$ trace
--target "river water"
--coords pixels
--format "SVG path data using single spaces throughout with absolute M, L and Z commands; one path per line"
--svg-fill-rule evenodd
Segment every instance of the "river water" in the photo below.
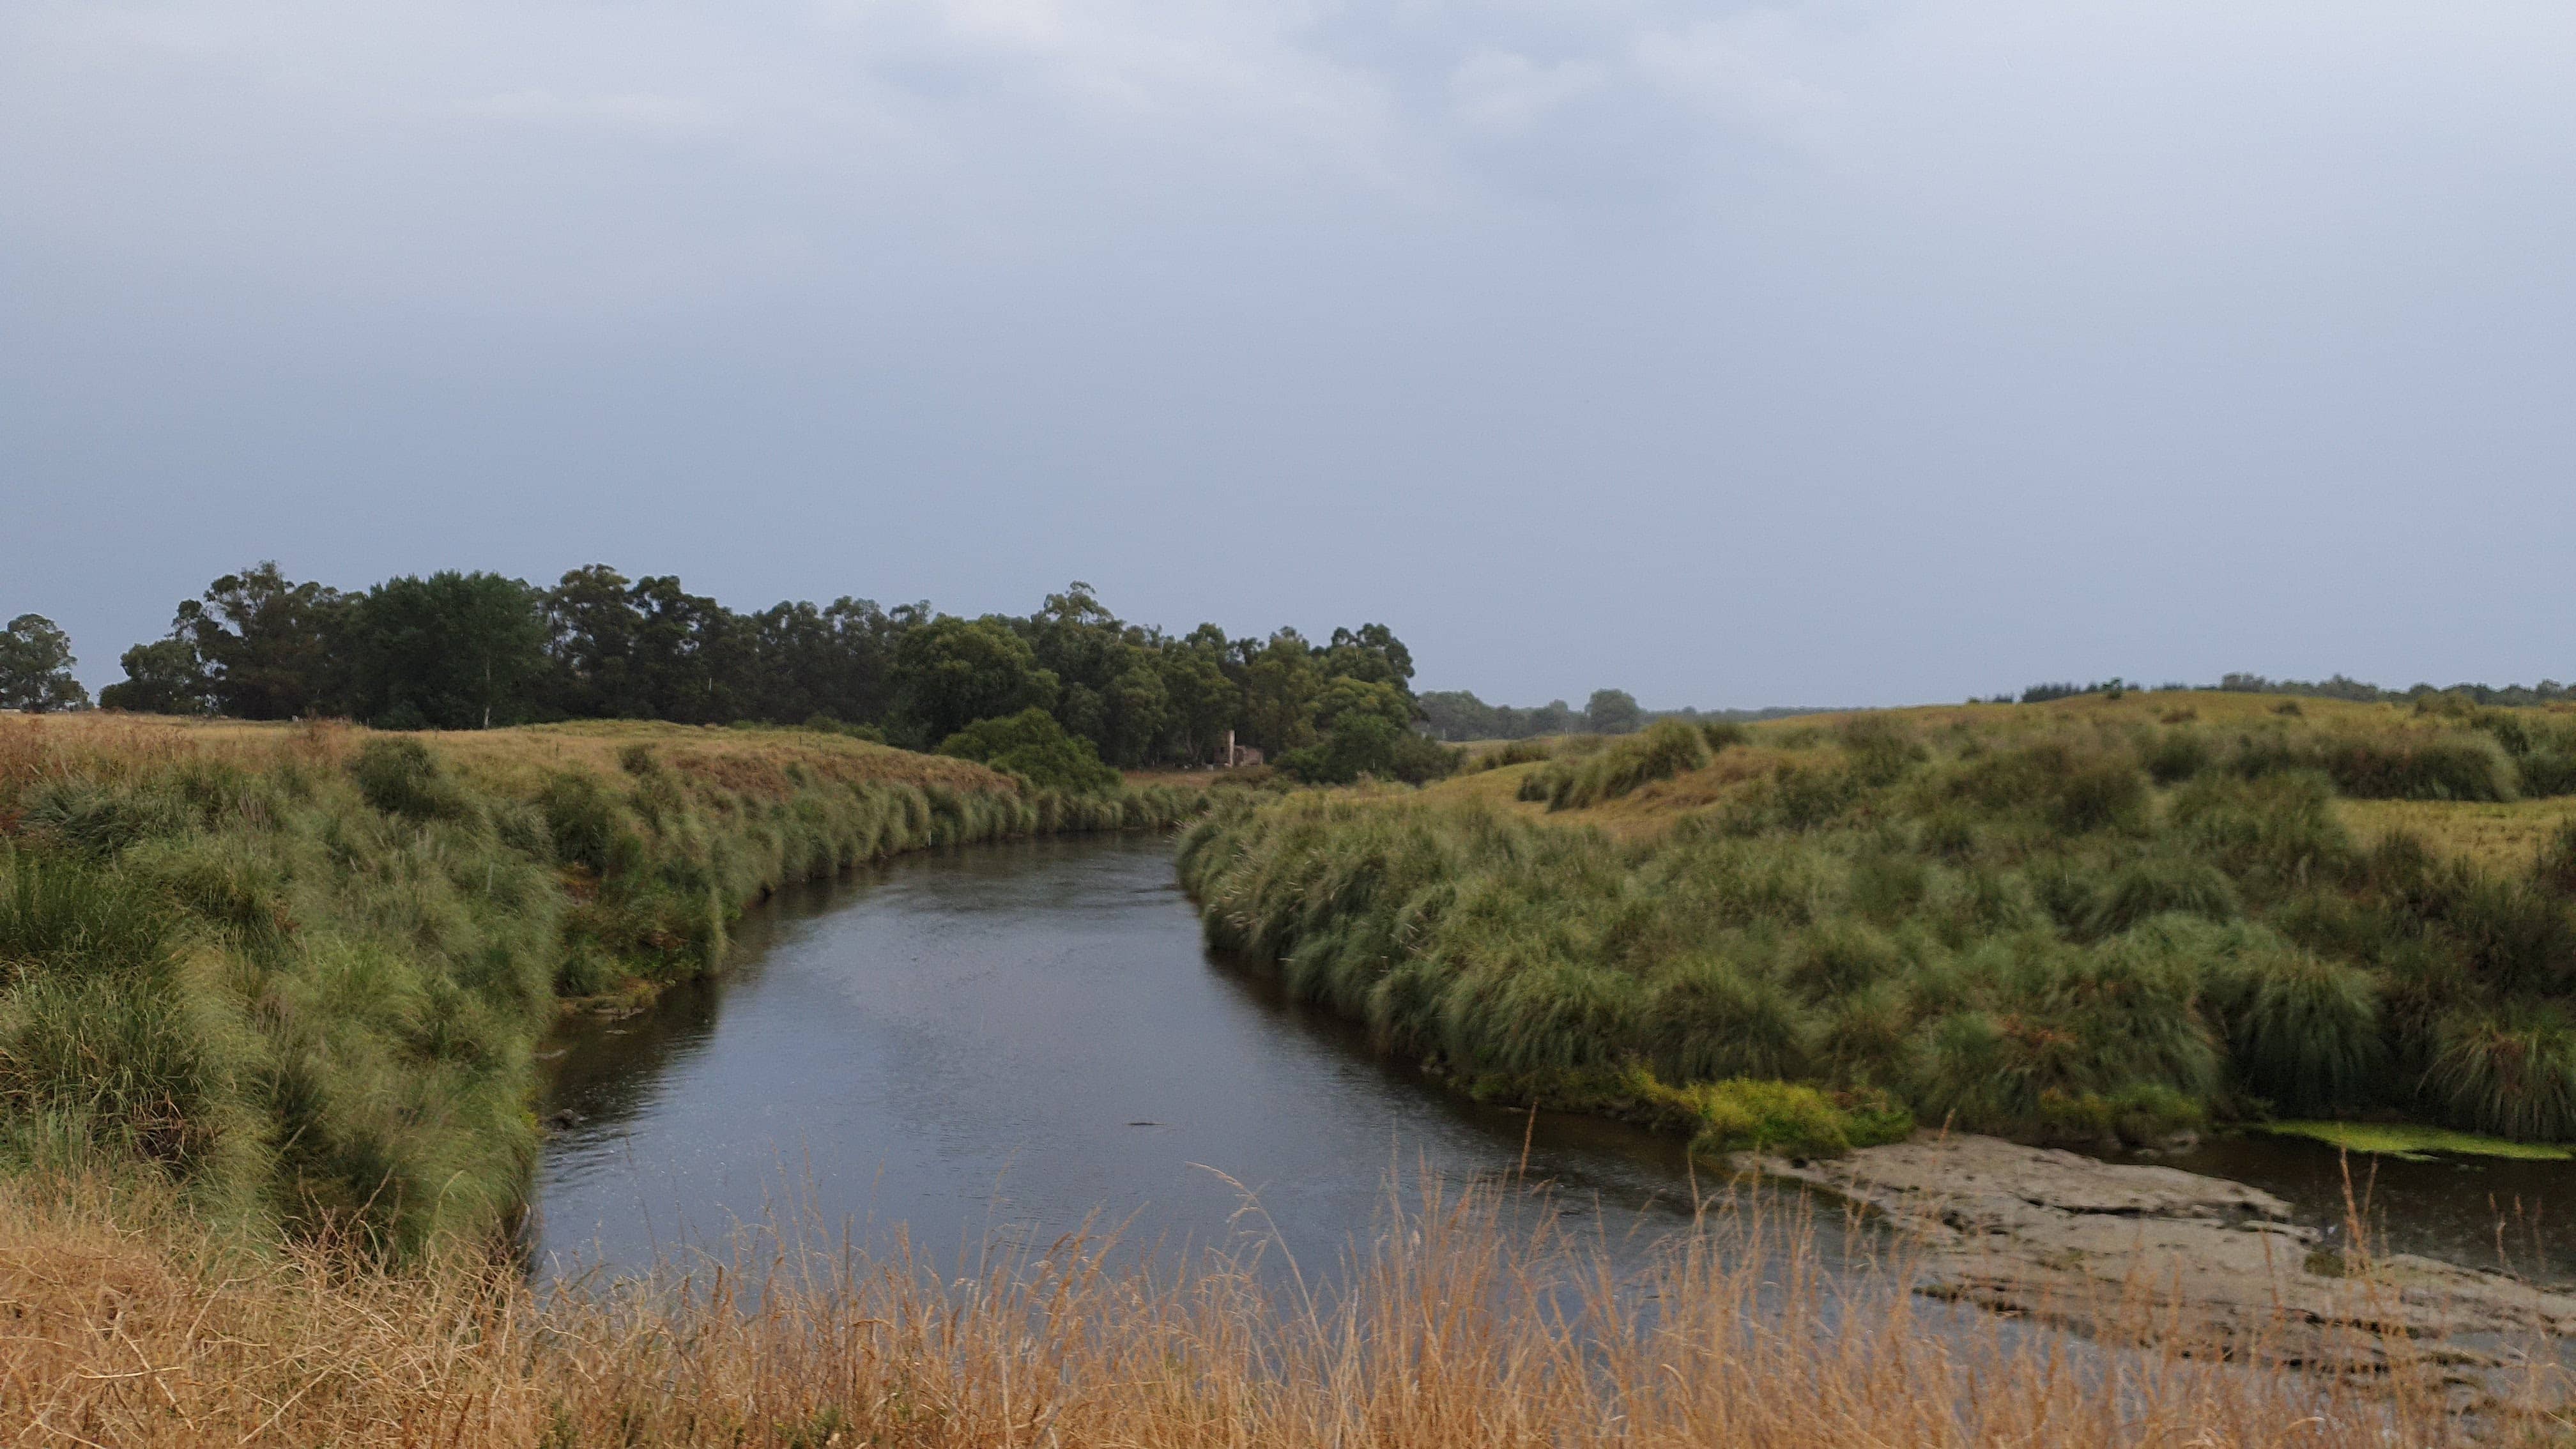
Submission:
M 1687 1220 L 1691 1188 L 1679 1143 L 1608 1121 L 1478 1106 L 1378 1057 L 1348 1025 L 1284 1001 L 1256 976 L 1210 960 L 1173 871 L 1169 838 L 1133 835 L 1018 843 L 908 856 L 840 883 L 793 890 L 746 916 L 722 978 L 669 994 L 643 1015 L 577 1022 L 554 1039 L 547 1115 L 572 1114 L 551 1136 L 538 1170 L 530 1234 L 538 1266 L 643 1264 L 682 1245 L 716 1245 L 739 1222 L 790 1210 L 830 1231 L 882 1242 L 897 1230 L 939 1255 L 990 1241 L 1041 1241 L 1090 1223 L 1123 1225 L 1123 1240 L 1234 1247 L 1271 1232 L 1301 1261 L 1330 1261 L 1381 1223 L 1391 1187 L 1515 1173 L 1545 1183 L 1557 1208 L 1619 1244 L 1642 1243 Z
M 683 1246 L 718 1246 L 738 1223 L 784 1213 L 880 1245 L 901 1234 L 942 1256 L 989 1242 L 1042 1241 L 1090 1223 L 1122 1225 L 1125 1240 L 1241 1247 L 1269 1233 L 1302 1262 L 1329 1261 L 1381 1224 L 1391 1185 L 1503 1175 L 1554 1185 L 1549 1199 L 1623 1257 L 1687 1221 L 1693 1187 L 1679 1143 L 1602 1120 L 1479 1106 L 1374 1053 L 1349 1025 L 1284 1001 L 1257 976 L 1210 959 L 1173 873 L 1168 838 L 1134 835 L 1019 843 L 913 855 L 836 883 L 793 889 L 745 916 L 727 972 L 626 1019 L 576 1021 L 549 1043 L 551 1136 L 538 1169 L 528 1240 L 540 1271 L 642 1265 Z M 2556 1282 L 2576 1260 L 2576 1212 L 2562 1224 L 2551 1206 L 2576 1195 L 2576 1164 L 2354 1161 L 2382 1246 L 2514 1270 Z M 2280 1192 L 2319 1225 L 2343 1217 L 2343 1167 L 2333 1150 L 2302 1141 L 2243 1137 L 2165 1161 Z M 1817 1223 L 1828 1257 L 1841 1251 L 1838 1217 Z

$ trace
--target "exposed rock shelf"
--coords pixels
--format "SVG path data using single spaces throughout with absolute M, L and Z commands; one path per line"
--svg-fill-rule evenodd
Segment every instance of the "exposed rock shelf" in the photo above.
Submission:
M 2319 1228 L 2292 1223 L 2289 1203 L 2244 1184 L 2159 1166 L 2122 1165 L 1970 1134 L 1861 1149 L 1833 1160 L 1761 1160 L 1763 1171 L 1833 1192 L 1882 1213 L 1909 1245 L 1917 1292 L 2051 1323 L 2107 1340 L 2179 1342 L 2187 1351 L 2249 1356 L 2345 1372 L 2386 1373 L 2393 1357 L 2432 1367 L 2457 1384 L 2499 1391 L 2502 1377 L 2536 1359 L 2555 1363 L 2563 1341 L 2576 1334 L 2576 1297 L 2544 1291 L 2513 1278 L 2410 1255 L 2335 1251 Z

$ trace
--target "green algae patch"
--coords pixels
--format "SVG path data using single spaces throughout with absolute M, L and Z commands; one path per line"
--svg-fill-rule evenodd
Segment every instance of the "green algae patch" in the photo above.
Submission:
M 2576 1159 L 2576 1145 L 2522 1142 L 2432 1127 L 2401 1124 L 2324 1121 L 2278 1121 L 2259 1124 L 2259 1130 L 2279 1135 L 2305 1137 L 2350 1151 L 2395 1157 L 2406 1160 L 2425 1160 L 2434 1154 L 2468 1155 L 2521 1160 L 2550 1161 Z

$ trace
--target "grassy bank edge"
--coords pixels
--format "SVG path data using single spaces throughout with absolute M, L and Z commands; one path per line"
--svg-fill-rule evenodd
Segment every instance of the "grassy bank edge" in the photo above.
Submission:
M 983 767 L 810 732 L 583 726 L 436 735 L 387 735 L 335 725 L 247 726 L 97 718 L 0 724 L 0 1165 L 21 1172 L 158 1176 L 178 1186 L 199 1210 L 289 1236 L 363 1239 L 401 1257 L 443 1238 L 505 1234 L 523 1202 L 538 1143 L 535 1047 L 567 1003 L 638 1002 L 670 984 L 718 970 L 739 913 L 777 889 L 920 849 L 1032 836 L 1167 827 L 1202 809 L 1205 794 L 1162 786 L 1078 796 L 1032 790 Z

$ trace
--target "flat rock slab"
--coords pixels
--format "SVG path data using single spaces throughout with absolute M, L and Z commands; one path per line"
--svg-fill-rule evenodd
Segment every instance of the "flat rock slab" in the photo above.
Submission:
M 1876 1210 L 1901 1232 L 1917 1292 L 2045 1321 L 2102 1339 L 2178 1343 L 2186 1349 L 2376 1375 L 2407 1364 L 2434 1368 L 2456 1384 L 2498 1390 L 2500 1376 L 2531 1362 L 2557 1363 L 2557 1340 L 2576 1335 L 2576 1297 L 2539 1290 L 2516 1279 L 2404 1254 L 2358 1256 L 2324 1252 L 2317 1230 L 2293 1224 L 2287 1202 L 2247 1185 L 2164 1167 L 2116 1164 L 1977 1135 L 1950 1135 L 1858 1150 L 1838 1160 L 1759 1159 L 1762 1172 L 1827 1190 Z

